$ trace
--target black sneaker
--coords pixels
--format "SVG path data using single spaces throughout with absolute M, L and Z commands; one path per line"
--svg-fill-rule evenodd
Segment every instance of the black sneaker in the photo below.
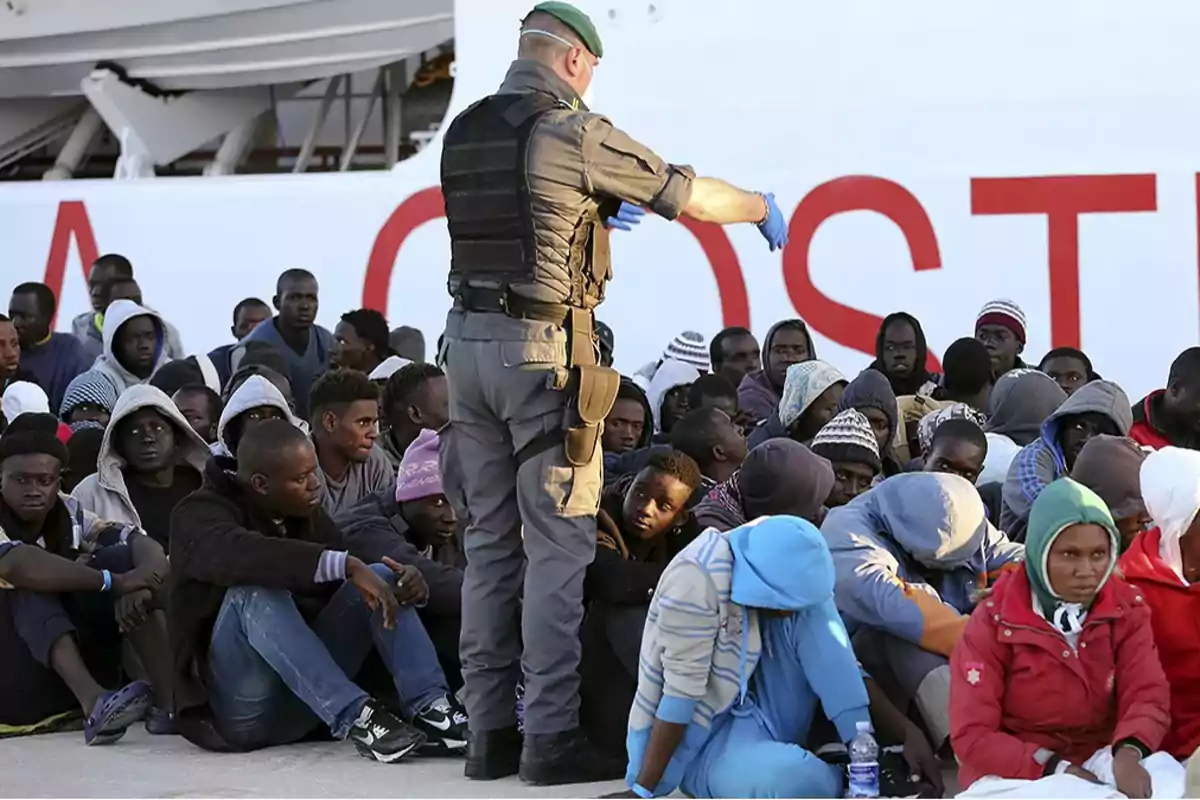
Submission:
M 369 699 L 364 705 L 358 718 L 352 726 L 348 736 L 355 744 L 360 755 L 385 763 L 395 763 L 425 743 L 426 738 L 423 733 Z
M 544 735 L 526 735 L 519 767 L 519 777 L 527 783 L 544 786 L 595 782 L 620 779 L 625 776 L 627 764 L 626 759 L 610 757 L 598 751 L 589 741 L 580 727 L 563 733 Z
M 460 754 L 466 750 L 468 738 L 468 719 L 466 713 L 457 703 L 446 697 L 441 697 L 413 718 L 413 726 L 425 735 L 427 742 L 421 749 L 422 755 L 441 755 Z

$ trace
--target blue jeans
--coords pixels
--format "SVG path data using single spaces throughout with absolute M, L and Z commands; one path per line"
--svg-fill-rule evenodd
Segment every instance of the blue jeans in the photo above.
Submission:
M 392 676 L 407 713 L 413 715 L 449 692 L 433 646 L 414 608 L 402 607 L 398 611 L 394 630 L 384 629 L 380 611 L 372 612 L 354 587 L 345 582 L 309 627 L 287 591 L 244 586 L 228 589 L 212 632 L 206 682 L 219 733 L 232 744 L 249 749 L 288 743 L 301 739 L 323 722 L 337 739 L 345 738 L 369 696 L 348 677 L 356 674 L 374 646 Z M 395 579 L 390 569 L 380 563 L 371 567 L 388 582 Z

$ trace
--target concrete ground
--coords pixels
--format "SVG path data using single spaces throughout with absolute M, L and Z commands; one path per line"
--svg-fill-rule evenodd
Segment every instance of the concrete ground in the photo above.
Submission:
M 417 759 L 394 765 L 379 764 L 359 757 L 352 744 L 331 742 L 293 745 L 247 754 L 217 754 L 205 752 L 178 737 L 150 737 L 138 726 L 114 746 L 85 748 L 81 732 L 0 740 L 0 797 L 228 797 L 423 797 L 436 798 L 487 797 L 491 798 L 524 797 L 594 798 L 625 789 L 622 782 L 544 788 L 529 787 L 515 778 L 483 784 L 464 780 L 462 759 Z

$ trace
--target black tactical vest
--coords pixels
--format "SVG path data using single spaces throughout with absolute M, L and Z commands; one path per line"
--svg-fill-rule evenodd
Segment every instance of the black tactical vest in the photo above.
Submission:
M 526 167 L 530 134 L 542 114 L 565 105 L 546 92 L 495 94 L 479 101 L 459 115 L 448 128 L 442 144 L 441 181 L 451 242 L 451 284 L 461 287 L 473 281 L 495 283 L 505 287 L 513 283 L 535 283 L 541 281 Z M 595 211 L 577 219 L 569 250 L 557 255 L 556 260 L 567 265 L 571 284 L 568 304 L 579 307 L 593 307 L 603 296 L 603 286 L 609 275 L 607 232 Z

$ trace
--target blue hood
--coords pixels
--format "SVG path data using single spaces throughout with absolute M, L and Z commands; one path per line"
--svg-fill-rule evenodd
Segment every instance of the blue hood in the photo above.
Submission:
M 975 487 L 960 476 L 940 473 L 905 473 L 888 479 L 855 501 L 873 504 L 879 525 L 904 551 L 926 568 L 947 571 L 969 564 L 980 556 L 989 527 L 984 506 Z
M 772 516 L 760 518 L 730 531 L 728 537 L 733 556 L 731 599 L 742 607 L 791 611 L 797 611 L 827 601 L 834 595 L 834 567 L 828 547 L 819 530 L 809 522 L 795 516 Z

